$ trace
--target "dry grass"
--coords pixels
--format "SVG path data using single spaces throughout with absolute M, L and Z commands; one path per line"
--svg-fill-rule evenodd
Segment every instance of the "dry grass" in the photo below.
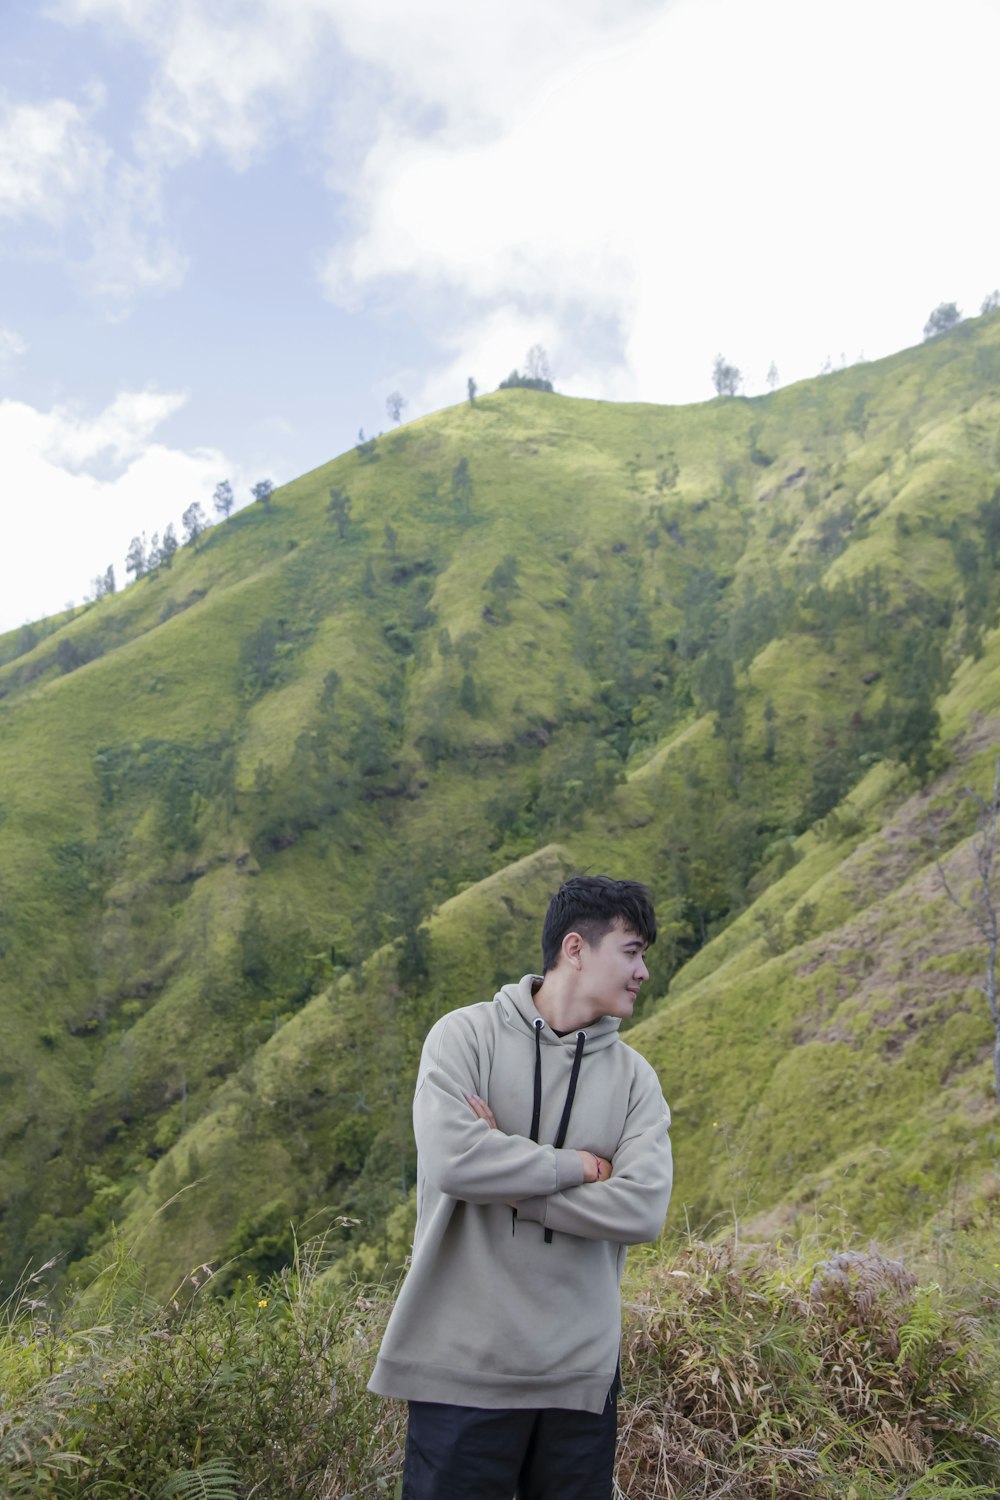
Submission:
M 827 1496 L 855 1500 L 995 1494 L 1000 1490 L 996 1331 L 876 1250 L 833 1254 L 812 1264 L 763 1249 L 738 1259 L 731 1249 L 694 1244 L 678 1255 L 651 1254 L 632 1268 L 625 1322 L 617 1500 L 680 1500 L 722 1495 L 737 1500 L 798 1500 Z M 212 1299 L 212 1277 L 204 1267 L 166 1307 L 147 1302 L 135 1263 L 120 1255 L 106 1282 L 59 1315 L 46 1307 L 37 1276 L 23 1285 L 0 1327 L 0 1492 L 7 1500 L 199 1496 L 203 1500 L 374 1500 L 398 1494 L 406 1409 L 370 1396 L 364 1387 L 392 1298 L 381 1290 L 328 1293 L 322 1243 L 299 1253 L 296 1265 L 263 1287 L 250 1284 L 227 1302 Z
M 651 1265 L 639 1298 L 629 1306 L 623 1352 L 626 1392 L 621 1422 L 617 1493 L 628 1500 L 727 1495 L 736 1500 L 797 1500 L 820 1495 L 863 1497 L 995 1493 L 1000 1477 L 997 1392 L 980 1349 L 981 1330 L 972 1316 L 950 1306 L 937 1287 L 921 1287 L 903 1265 L 873 1250 L 836 1254 L 814 1266 L 791 1266 L 769 1252 L 737 1262 L 731 1250 L 696 1245 L 674 1260 Z

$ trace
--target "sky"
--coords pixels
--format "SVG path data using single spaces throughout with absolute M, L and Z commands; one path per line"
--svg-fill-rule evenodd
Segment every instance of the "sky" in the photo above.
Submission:
M 241 505 L 261 477 L 282 484 L 391 424 L 385 398 L 401 391 L 407 420 L 464 399 L 469 375 L 487 392 L 541 343 L 560 393 L 604 399 L 688 403 L 712 398 L 711 367 L 718 352 L 742 370 L 746 394 L 763 393 L 772 362 L 782 384 L 917 343 L 931 308 L 950 300 L 971 316 L 1000 281 L 1000 198 L 997 193 L 996 57 L 1000 55 L 1000 0 L 419 0 L 0 0 L 0 444 L 5 476 L 0 549 L 0 632 L 85 599 L 110 563 L 122 585 L 129 539 L 174 525 L 194 499 L 211 514 L 214 486 L 228 478 Z

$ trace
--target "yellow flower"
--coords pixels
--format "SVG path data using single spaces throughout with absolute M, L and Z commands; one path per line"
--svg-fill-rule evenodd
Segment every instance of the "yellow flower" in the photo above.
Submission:
M 258 1299 L 258 1307 L 262 1308 L 268 1306 L 268 1299 Z

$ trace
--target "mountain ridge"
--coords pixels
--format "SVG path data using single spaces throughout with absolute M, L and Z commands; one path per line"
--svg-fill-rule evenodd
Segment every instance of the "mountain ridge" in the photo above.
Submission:
M 836 881 L 844 847 L 890 819 L 915 757 L 942 798 L 972 710 L 991 715 L 999 681 L 993 514 L 1000 473 L 1000 317 L 993 315 L 909 352 L 761 397 L 678 409 L 624 408 L 512 390 L 428 417 L 377 440 L 374 462 L 348 452 L 210 531 L 161 572 L 79 613 L 0 666 L 0 990 L 11 1030 L 0 1176 L 4 1265 L 53 1251 L 84 1264 L 119 1220 L 132 1232 L 173 1192 L 209 1178 L 153 1221 L 143 1245 L 163 1285 L 196 1261 L 234 1255 L 265 1269 L 287 1249 L 280 1222 L 320 1207 L 363 1224 L 342 1231 L 346 1256 L 406 1204 L 413 1181 L 407 1097 L 420 1036 L 437 1012 L 527 968 L 551 884 L 579 867 L 649 876 L 662 918 L 651 987 L 656 1006 L 628 1033 L 670 1080 L 670 1027 L 681 1028 L 686 1083 L 714 1087 L 681 1010 L 698 990 L 725 1009 L 724 974 L 768 1016 L 750 943 L 779 943 L 775 923 L 812 904 L 813 944 L 844 925 L 851 901 Z M 728 1193 L 722 1139 L 690 1117 L 681 1087 L 678 1129 L 712 1166 L 689 1210 L 708 1221 Z M 767 958 L 784 985 L 779 1035 L 795 1057 L 788 987 L 816 1000 L 810 975 L 789 975 L 783 952 Z M 761 1213 L 799 1190 L 765 1141 Z M 736 1089 L 732 1125 L 755 1142 L 748 1094 Z M 982 1037 L 971 1020 L 964 1037 L 974 1076 Z M 892 1198 L 893 1223 L 915 1222 L 920 1213 Z M 786 1063 L 786 1111 L 803 1107 Z M 339 518 L 326 507 L 331 487 L 351 502 Z M 938 702 L 945 723 L 940 751 L 929 718 Z M 969 1153 L 969 1174 L 981 1169 L 981 1131 Z M 745 1056 L 771 1054 L 748 1034 Z M 21 637 L 0 636 L 0 661 Z M 985 750 L 969 766 L 982 781 Z

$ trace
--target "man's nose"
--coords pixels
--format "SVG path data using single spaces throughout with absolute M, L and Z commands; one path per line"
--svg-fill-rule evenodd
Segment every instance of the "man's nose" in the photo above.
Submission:
M 638 963 L 638 974 L 644 982 L 649 976 L 649 972 L 642 956 L 640 956 Z

